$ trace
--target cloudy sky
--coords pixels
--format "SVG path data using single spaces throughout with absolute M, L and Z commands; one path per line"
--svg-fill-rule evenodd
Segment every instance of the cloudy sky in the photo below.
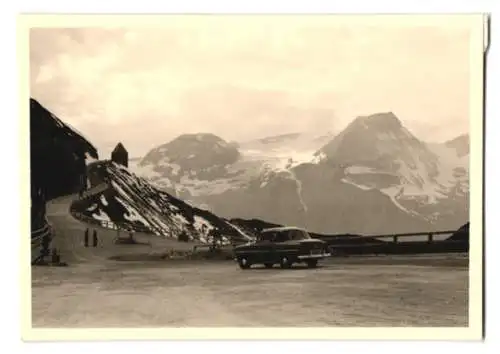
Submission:
M 183 133 L 212 132 L 227 140 L 245 140 L 277 134 L 299 131 L 338 131 L 356 116 L 392 110 L 414 134 L 423 139 L 433 141 L 445 140 L 468 131 L 469 89 L 469 28 L 464 26 L 392 26 L 339 22 L 335 16 L 299 17 L 245 17 L 190 16 L 166 18 L 161 27 L 81 28 L 32 28 L 30 35 L 30 67 L 31 95 L 62 119 L 76 128 L 92 141 L 104 156 L 121 140 L 133 156 L 141 156 L 150 149 Z

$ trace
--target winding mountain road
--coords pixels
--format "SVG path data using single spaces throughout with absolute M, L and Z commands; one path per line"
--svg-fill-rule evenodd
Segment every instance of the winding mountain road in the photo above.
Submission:
M 111 259 L 113 257 L 134 254 L 143 254 L 158 253 L 170 249 L 183 250 L 192 249 L 193 243 L 182 243 L 174 240 L 164 239 L 150 234 L 138 233 L 134 233 L 135 240 L 145 244 L 127 245 L 119 245 L 115 244 L 115 240 L 119 235 L 117 231 L 92 224 L 87 224 L 74 218 L 70 212 L 70 208 L 72 201 L 79 197 L 75 194 L 53 200 L 47 204 L 47 218 L 55 230 L 55 237 L 53 241 L 53 246 L 57 248 L 61 256 L 62 261 L 68 263 L 70 266 L 83 263 L 100 263 L 104 264 L 117 263 Z M 92 235 L 93 230 L 97 231 L 98 239 L 98 243 L 97 247 L 92 247 Z M 84 247 L 84 234 L 87 227 L 89 230 L 89 247 Z M 125 237 L 128 235 L 122 233 L 120 237 Z

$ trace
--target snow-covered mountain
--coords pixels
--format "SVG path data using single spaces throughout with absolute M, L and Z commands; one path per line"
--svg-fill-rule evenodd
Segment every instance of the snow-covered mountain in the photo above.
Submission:
M 137 172 L 161 186 L 171 188 L 177 196 L 203 206 L 224 217 L 255 218 L 279 224 L 291 224 L 304 227 L 313 232 L 324 233 L 358 233 L 369 234 L 399 232 L 412 232 L 441 229 L 455 229 L 468 221 L 468 134 L 444 143 L 428 144 L 415 137 L 391 111 L 357 118 L 335 137 L 332 133 L 315 135 L 302 133 L 285 134 L 232 145 L 213 135 L 205 144 L 195 143 L 191 140 L 203 140 L 200 135 L 183 137 L 154 150 L 156 155 L 162 149 L 162 158 L 156 160 L 146 156 L 139 165 Z M 186 163 L 197 156 L 201 159 L 200 164 Z M 171 152 L 169 146 L 176 146 Z
M 186 200 L 190 200 L 194 197 L 216 191 L 223 191 L 230 187 L 237 182 L 239 175 L 245 171 L 231 168 L 238 160 L 240 155 L 236 144 L 227 142 L 212 134 L 199 133 L 182 135 L 171 141 L 152 150 L 133 167 L 133 171 L 139 175 L 146 178 L 159 188 Z
M 444 144 L 426 144 L 418 139 L 402 125 L 400 120 L 391 112 L 357 118 L 340 134 L 318 151 L 326 163 L 342 166 L 344 175 L 342 181 L 367 190 L 377 190 L 390 197 L 393 203 L 405 212 L 433 221 L 438 220 L 447 211 L 441 211 L 434 206 L 453 197 L 464 197 L 464 202 L 467 202 L 468 188 L 468 136 L 464 135 Z
M 108 180 L 109 188 L 79 203 L 77 211 L 88 217 L 98 220 L 103 220 L 117 224 L 124 228 L 139 230 L 147 229 L 158 236 L 178 239 L 182 233 L 187 234 L 190 239 L 202 242 L 211 242 L 208 235 L 211 229 L 218 229 L 224 236 L 226 240 L 241 241 L 248 241 L 250 238 L 236 226 L 206 210 L 196 208 L 162 191 L 155 188 L 148 182 L 132 173 L 126 168 L 113 162 L 100 162 L 88 167 L 93 184 Z
M 248 154 L 255 153 L 275 153 L 288 154 L 288 158 L 296 154 L 315 151 L 333 138 L 334 134 L 330 131 L 325 133 L 321 133 L 301 132 L 284 134 L 246 141 L 238 144 L 241 151 Z
M 248 183 L 269 170 L 276 170 L 286 168 L 314 159 L 314 152 L 334 135 L 330 133 L 324 134 L 300 133 L 283 135 L 248 141 L 242 143 L 228 142 L 212 134 L 198 133 L 200 134 L 185 134 L 148 152 L 144 158 L 130 166 L 131 170 L 138 175 L 145 178 L 157 187 L 187 201 L 202 207 L 209 207 L 203 200 L 203 196 L 221 194 L 231 190 L 236 190 L 247 187 Z

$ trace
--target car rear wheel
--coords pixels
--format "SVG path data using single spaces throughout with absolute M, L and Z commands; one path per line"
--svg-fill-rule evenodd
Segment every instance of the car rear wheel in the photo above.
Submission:
M 238 262 L 241 269 L 249 269 L 251 264 L 250 263 L 247 257 L 242 257 L 238 259 Z
M 269 269 L 270 268 L 272 268 L 274 264 L 272 263 L 264 263 L 264 266 Z
M 291 268 L 292 264 L 292 263 L 288 257 L 286 256 L 282 256 L 280 261 L 280 265 L 282 267 L 280 268 L 287 269 Z
M 308 260 L 307 263 L 308 268 L 316 268 L 318 263 L 318 260 L 314 259 L 315 260 Z

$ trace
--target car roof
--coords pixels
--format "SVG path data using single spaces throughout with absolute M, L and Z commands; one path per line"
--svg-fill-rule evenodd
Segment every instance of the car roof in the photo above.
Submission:
M 283 227 L 275 227 L 269 228 L 262 230 L 262 233 L 273 232 L 281 232 L 285 231 L 294 230 L 307 231 L 304 229 L 299 227 L 291 226 L 285 226 Z

